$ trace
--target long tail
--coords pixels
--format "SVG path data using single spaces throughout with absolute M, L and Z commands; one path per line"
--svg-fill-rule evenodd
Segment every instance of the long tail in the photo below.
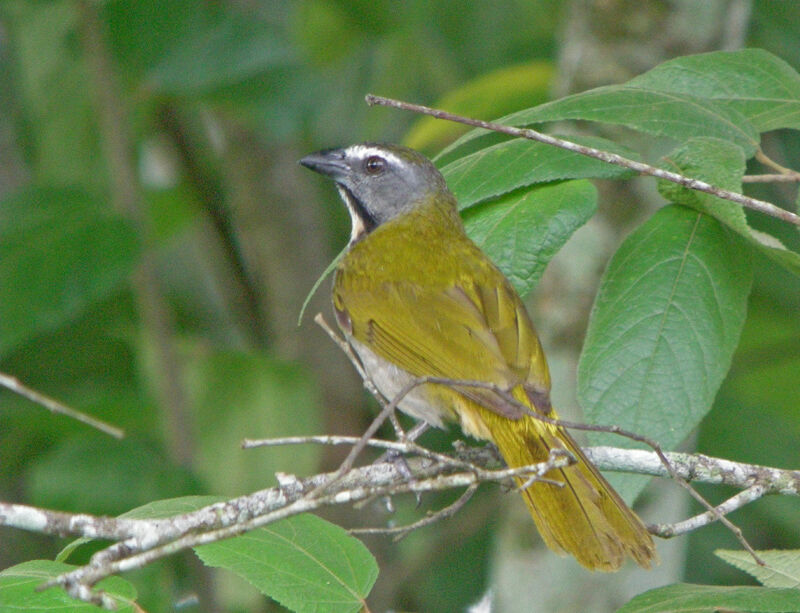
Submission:
M 613 571 L 619 568 L 628 554 L 641 566 L 647 568 L 658 559 L 652 538 L 639 518 L 625 503 L 599 472 L 585 457 L 577 444 L 565 430 L 529 417 L 514 421 L 486 411 L 482 417 L 502 455 L 510 467 L 519 467 L 547 460 L 550 450 L 556 448 L 566 449 L 576 457 L 577 463 L 546 475 L 549 480 L 563 482 L 563 486 L 545 482 L 536 482 L 522 492 L 531 514 L 546 544 L 555 552 L 572 554 L 582 565 L 592 570 Z

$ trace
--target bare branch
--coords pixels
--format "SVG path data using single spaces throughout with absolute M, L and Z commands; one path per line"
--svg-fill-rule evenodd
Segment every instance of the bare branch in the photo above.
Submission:
M 800 470 L 790 470 L 737 462 L 700 454 L 665 452 L 671 466 L 683 478 L 691 482 L 731 486 L 744 489 L 758 484 L 767 488 L 766 494 L 800 495 Z M 635 473 L 666 477 L 670 475 L 655 452 L 633 449 L 622 449 L 601 446 L 588 448 L 584 450 L 588 459 L 600 469 Z
M 800 225 L 800 217 L 771 203 L 753 198 L 712 185 L 706 182 L 630 159 L 613 153 L 578 144 L 527 128 L 518 128 L 497 123 L 473 119 L 425 106 L 368 94 L 365 101 L 370 105 L 381 105 L 410 111 L 493 131 L 498 132 L 547 144 L 632 170 L 640 174 L 647 175 L 675 183 L 684 187 L 705 193 L 734 202 L 762 213 L 796 225 Z
M 107 576 L 143 567 L 156 560 L 188 548 L 229 538 L 282 519 L 330 505 L 349 504 L 377 495 L 390 496 L 411 492 L 426 492 L 477 486 L 481 482 L 491 481 L 505 483 L 516 477 L 525 478 L 533 474 L 543 475 L 551 470 L 569 465 L 569 458 L 557 453 L 546 462 L 515 469 L 488 470 L 477 466 L 471 471 L 452 472 L 450 468 L 442 472 L 435 462 L 420 457 L 415 463 L 415 473 L 423 476 L 415 481 L 404 480 L 392 464 L 375 465 L 350 471 L 347 475 L 338 475 L 339 471 L 292 483 L 284 477 L 281 487 L 263 491 L 164 520 L 118 520 L 82 515 L 81 531 L 97 520 L 90 533 L 97 534 L 95 528 L 119 521 L 132 522 L 127 525 L 140 528 L 135 532 L 146 537 L 132 536 L 93 555 L 89 564 L 64 574 L 43 584 L 42 589 L 58 585 L 77 598 L 105 606 L 108 602 L 97 593 L 86 590 Z M 0 525 L 8 516 L 3 507 L 23 505 L 0 505 Z M 30 512 L 47 515 L 52 512 L 30 507 Z M 39 521 L 39 525 L 45 529 L 49 523 Z
M 63 586 L 75 597 L 103 604 L 109 601 L 89 588 L 106 576 L 137 568 L 183 549 L 231 537 L 286 517 L 332 505 L 351 504 L 374 497 L 465 488 L 472 489 L 485 482 L 509 483 L 514 477 L 543 476 L 552 468 L 569 464 L 570 458 L 552 456 L 548 462 L 518 469 L 487 469 L 497 463 L 496 455 L 481 449 L 459 447 L 455 458 L 427 450 L 413 442 L 397 442 L 369 439 L 364 445 L 404 453 L 415 478 L 412 482 L 405 478 L 395 464 L 388 462 L 355 468 L 340 477 L 337 472 L 302 479 L 278 474 L 280 486 L 261 491 L 169 518 L 149 520 L 101 517 L 84 514 L 70 514 L 22 505 L 0 503 L 0 525 L 49 534 L 80 536 L 113 540 L 115 544 L 95 554 L 89 564 L 50 582 Z M 664 453 L 675 471 L 691 481 L 746 487 L 745 491 L 707 513 L 674 526 L 660 525 L 653 528 L 654 534 L 666 536 L 696 529 L 745 504 L 771 492 L 800 496 L 800 472 L 734 462 L 702 455 Z M 601 468 L 664 476 L 670 475 L 655 452 L 598 447 L 586 449 L 587 457 Z M 359 444 L 361 437 L 318 436 L 275 439 L 264 444 Z M 408 526 L 388 530 L 388 534 L 403 533 L 451 516 L 464 504 L 464 499 Z M 248 447 L 262 442 L 250 441 Z
M 54 413 L 62 414 L 119 439 L 124 438 L 125 434 L 123 430 L 72 408 L 23 384 L 18 378 L 0 372 L 0 385 L 46 408 Z
M 718 514 L 726 515 L 739 508 L 762 497 L 768 489 L 761 485 L 755 485 L 738 493 L 721 504 L 715 507 L 716 513 L 708 511 L 683 521 L 673 524 L 660 524 L 649 527 L 650 532 L 665 539 L 692 531 L 716 521 Z
M 435 512 L 430 513 L 424 518 L 413 523 L 403 526 L 383 528 L 355 528 L 348 531 L 352 534 L 376 534 L 395 535 L 393 540 L 399 541 L 411 532 L 448 518 L 454 515 L 470 500 L 477 489 L 477 485 L 473 485 L 466 489 L 464 493 L 453 503 Z

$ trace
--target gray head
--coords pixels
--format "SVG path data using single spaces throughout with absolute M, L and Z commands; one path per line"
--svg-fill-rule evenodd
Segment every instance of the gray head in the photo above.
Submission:
M 433 195 L 443 195 L 450 198 L 444 178 L 430 161 L 417 151 L 394 144 L 362 143 L 339 149 L 331 149 L 308 155 L 298 162 L 304 166 L 334 180 L 351 216 L 352 224 L 351 243 L 380 225 L 410 210 Z

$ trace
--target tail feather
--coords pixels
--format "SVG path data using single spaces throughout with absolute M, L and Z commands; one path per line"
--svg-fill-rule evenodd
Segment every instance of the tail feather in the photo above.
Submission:
M 547 473 L 547 479 L 562 483 L 535 482 L 522 492 L 531 514 L 546 544 L 555 552 L 572 554 L 583 566 L 593 570 L 613 571 L 619 568 L 628 555 L 642 567 L 649 568 L 657 559 L 654 544 L 644 525 L 599 472 L 585 457 L 577 444 L 565 430 L 529 417 L 514 421 L 493 414 L 485 415 L 483 420 L 509 467 L 519 467 L 547 460 L 551 449 L 559 448 L 567 450 L 578 460 L 576 464 Z

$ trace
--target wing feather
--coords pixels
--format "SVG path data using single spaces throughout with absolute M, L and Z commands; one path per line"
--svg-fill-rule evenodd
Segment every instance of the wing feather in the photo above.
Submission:
M 496 283 L 460 282 L 445 286 L 423 285 L 407 281 L 385 282 L 368 292 L 349 290 L 345 301 L 340 287 L 334 292 L 336 308 L 346 308 L 353 322 L 365 322 L 360 326 L 354 323 L 352 333 L 356 340 L 369 346 L 374 352 L 415 376 L 433 376 L 459 380 L 488 382 L 510 391 L 523 383 L 549 392 L 549 375 L 542 351 L 525 309 L 514 290 L 498 272 Z M 460 385 L 459 390 L 464 396 L 507 418 L 519 419 L 523 412 L 489 390 Z

